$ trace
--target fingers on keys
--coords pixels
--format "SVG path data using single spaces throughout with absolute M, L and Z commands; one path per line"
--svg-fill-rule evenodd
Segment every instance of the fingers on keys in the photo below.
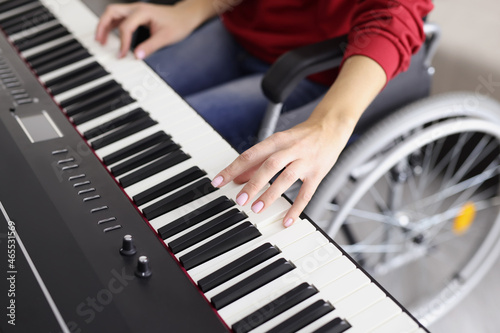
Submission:
M 299 179 L 303 179 L 304 181 L 297 198 L 283 220 L 283 224 L 288 228 L 297 219 L 308 203 L 320 182 L 313 177 L 307 178 L 303 177 L 307 172 L 308 165 L 306 161 L 298 159 L 292 149 L 276 150 L 276 140 L 266 140 L 244 152 L 214 178 L 212 185 L 216 187 L 221 187 L 233 180 L 249 180 L 236 197 L 236 202 L 241 205 L 246 205 L 252 202 L 251 208 L 253 212 L 259 213 L 268 207 Z M 280 171 L 282 171 L 273 183 L 260 197 L 254 198 L 264 186 Z
M 100 19 L 96 32 L 96 40 L 103 44 L 107 42 L 107 37 L 112 30 L 118 28 L 120 32 L 120 36 L 121 44 L 119 54 L 120 57 L 125 56 L 131 45 L 132 35 L 139 26 L 147 24 L 149 20 L 148 12 L 145 8 L 144 4 L 114 4 L 108 6 Z M 144 10 L 138 10 L 142 8 Z

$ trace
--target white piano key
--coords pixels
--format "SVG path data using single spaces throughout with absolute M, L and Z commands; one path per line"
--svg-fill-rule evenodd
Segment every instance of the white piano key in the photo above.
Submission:
M 335 304 L 336 309 L 338 309 L 341 318 L 347 318 L 348 320 L 377 302 L 382 299 L 386 297 L 385 293 L 377 286 L 372 283 L 370 283 L 355 292 L 347 297 L 341 300 Z
M 339 277 L 339 278 L 329 282 L 324 285 L 320 288 L 328 291 L 330 297 L 329 301 L 333 304 L 341 300 L 357 290 L 371 283 L 371 281 L 368 276 L 358 269 L 350 271 L 346 274 Z M 309 277 L 315 285 L 315 278 L 318 274 L 314 274 L 314 276 Z M 321 270 L 319 270 L 319 274 L 326 273 Z
M 103 115 L 76 126 L 79 132 L 82 134 L 89 130 L 97 127 L 109 121 L 120 117 L 140 107 L 140 106 L 137 102 L 133 102 L 133 103 L 123 106 L 118 109 L 112 111 Z
M 76 62 L 57 69 L 51 72 L 45 74 L 39 77 L 41 82 L 47 82 L 58 77 L 80 68 L 88 64 L 95 62 L 95 58 L 91 57 L 89 57 Z
M 29 3 L 25 5 L 9 10 L 3 13 L 0 13 L 0 20 L 8 19 L 8 18 L 22 13 L 38 7 L 41 6 L 37 3 L 35 2 L 33 3 Z
M 98 24 L 98 18 L 82 1 L 61 1 L 41 0 L 52 13 L 56 16 L 58 20 L 70 30 L 74 36 L 85 35 L 91 33 L 93 34 Z
M 64 43 L 73 39 L 73 35 L 67 35 L 58 38 L 54 40 L 36 46 L 21 52 L 22 56 L 25 58 L 27 58 L 34 55 L 42 52 L 56 46 Z
M 402 312 L 392 319 L 373 330 L 371 333 L 410 333 L 418 329 L 418 326 L 414 320 L 406 314 L 407 313 Z
M 31 36 L 32 35 L 42 32 L 51 28 L 59 24 L 58 20 L 53 20 L 46 22 L 40 24 L 21 31 L 15 34 L 9 36 L 9 39 L 14 42 L 23 38 L 27 38 Z
M 68 99 L 85 92 L 104 83 L 112 81 L 113 77 L 109 74 L 94 80 L 86 83 L 54 96 L 54 99 L 59 103 L 61 103 Z
M 368 332 L 376 328 L 402 312 L 399 306 L 396 305 L 390 298 L 386 297 L 381 300 L 370 307 L 364 311 L 351 318 L 349 318 L 349 322 L 352 326 L 351 331 L 353 333 L 361 333 Z
M 315 228 L 309 223 L 303 220 L 299 220 L 290 227 L 288 228 L 283 227 L 281 219 L 276 220 L 272 223 L 266 224 L 264 228 L 258 228 L 262 235 L 262 236 L 215 258 L 212 259 L 203 264 L 188 271 L 188 272 L 196 282 L 240 257 L 244 254 L 252 250 L 265 243 L 269 243 L 275 246 L 279 249 L 284 248 L 288 245 L 293 243 L 302 238 L 314 232 Z

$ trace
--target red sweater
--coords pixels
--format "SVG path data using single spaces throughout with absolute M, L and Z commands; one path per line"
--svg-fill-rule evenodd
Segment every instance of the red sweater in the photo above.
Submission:
M 272 63 L 283 53 L 298 47 L 335 37 L 348 34 L 349 43 L 344 58 L 354 55 L 366 55 L 381 65 L 389 80 L 409 67 L 411 55 L 418 51 L 425 38 L 422 19 L 433 9 L 432 0 L 243 0 L 238 5 L 223 14 L 223 21 L 226 27 L 249 53 L 266 62 Z M 334 79 L 332 72 L 327 72 L 314 76 L 313 80 L 330 85 Z

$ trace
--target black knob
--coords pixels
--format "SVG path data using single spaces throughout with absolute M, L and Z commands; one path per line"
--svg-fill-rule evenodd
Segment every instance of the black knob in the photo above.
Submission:
M 138 259 L 137 269 L 136 269 L 135 273 L 138 277 L 145 278 L 149 277 L 152 274 L 149 263 L 149 259 L 145 256 L 140 256 Z
M 131 235 L 125 235 L 123 238 L 122 247 L 120 250 L 121 255 L 130 256 L 134 255 L 137 251 L 135 246 L 133 242 L 133 239 Z

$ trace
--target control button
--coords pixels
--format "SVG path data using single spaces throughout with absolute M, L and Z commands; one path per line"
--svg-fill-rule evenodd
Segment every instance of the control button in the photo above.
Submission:
M 14 93 L 13 98 L 16 100 L 25 99 L 23 98 L 28 98 L 29 96 L 30 95 L 26 93 L 22 93 L 20 94 L 15 94 Z
M 60 160 L 56 163 L 60 164 L 63 164 L 71 162 L 74 162 L 75 160 L 72 156 L 71 158 L 63 159 L 64 160 Z
M 109 218 L 103 219 L 98 221 L 97 223 L 100 224 L 108 223 L 114 221 L 116 221 L 116 217 L 111 217 Z
M 20 82 L 16 81 L 17 82 L 13 82 L 5 84 L 6 87 L 8 88 L 12 88 L 21 86 Z
M 15 89 L 10 91 L 12 95 L 21 94 L 27 93 L 26 92 L 26 90 L 24 89 Z
M 12 78 L 16 76 L 11 72 L 6 73 L 0 74 L 0 79 Z
M 96 191 L 95 190 L 95 188 L 89 188 L 87 189 L 86 189 L 78 191 L 78 195 L 80 195 L 92 192 Z
M 117 225 L 103 229 L 103 232 L 106 233 L 111 231 L 120 229 L 121 227 L 121 225 Z
M 58 150 L 52 151 L 52 155 L 54 155 L 63 154 L 68 152 L 68 149 L 62 149 Z
M 94 195 L 96 196 L 87 197 L 83 199 L 83 202 L 86 202 L 98 199 L 100 198 L 100 195 Z
M 136 276 L 143 278 L 147 278 L 148 277 L 152 274 L 149 263 L 149 259 L 145 256 L 140 256 L 138 259 L 138 263 L 137 268 L 135 272 Z
M 122 255 L 126 256 L 130 256 L 134 255 L 137 251 L 135 246 L 133 242 L 133 239 L 131 235 L 126 235 L 123 237 L 122 248 L 119 250 Z
M 91 209 L 92 210 L 89 212 L 94 213 L 101 211 L 109 209 L 108 208 L 108 206 L 102 206 L 100 207 L 99 207 Z
M 72 169 L 78 168 L 78 164 L 72 164 L 74 165 L 70 165 L 68 166 L 62 167 L 62 171 L 64 171 Z
M 71 181 L 79 179 L 86 177 L 86 175 L 84 174 L 80 174 L 78 175 L 70 176 L 68 179 L 68 181 Z
M 75 183 L 73 186 L 76 188 L 77 187 L 79 187 L 90 184 L 91 183 L 88 179 L 87 181 Z
M 33 102 L 33 99 L 31 98 L 24 98 L 26 99 L 22 99 L 16 100 L 17 104 L 21 105 L 31 103 Z
M 6 84 L 8 83 L 17 82 L 18 82 L 17 78 L 16 77 L 12 75 L 11 77 L 3 78 L 2 77 L 2 82 Z M 4 75 L 6 74 L 1 74 Z

